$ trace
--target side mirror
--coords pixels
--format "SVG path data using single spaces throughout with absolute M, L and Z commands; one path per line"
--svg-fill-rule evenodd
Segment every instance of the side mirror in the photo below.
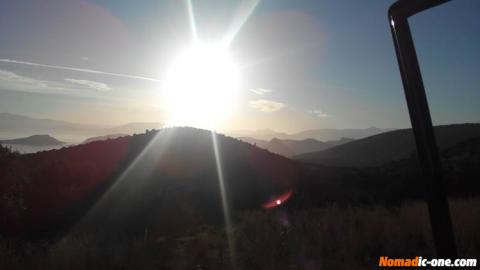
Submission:
M 444 3 L 449 0 L 400 0 L 389 6 L 388 17 L 405 94 L 420 163 L 424 177 L 429 184 L 428 197 L 428 207 L 430 219 L 437 256 L 444 258 L 452 258 L 457 257 L 456 245 L 447 198 L 444 186 L 444 182 L 440 159 L 436 142 L 429 109 L 415 48 L 407 18 L 413 15 Z

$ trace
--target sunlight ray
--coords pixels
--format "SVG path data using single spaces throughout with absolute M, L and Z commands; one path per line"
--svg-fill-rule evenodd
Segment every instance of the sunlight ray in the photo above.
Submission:
M 129 174 L 143 159 L 146 154 L 153 144 L 158 143 L 157 141 L 163 133 L 167 132 L 164 128 L 159 130 L 140 152 L 131 162 L 117 178 L 114 182 L 97 200 L 90 208 L 79 223 L 83 223 L 81 221 L 88 219 L 102 203 L 115 189 L 121 183 L 127 179 Z M 166 149 L 169 144 L 170 139 L 174 132 L 168 132 L 165 137 L 161 144 L 160 143 L 161 148 L 156 150 L 155 154 L 157 158 L 161 158 L 160 157 Z M 167 131 L 175 131 L 173 129 L 169 130 Z
M 320 42 L 313 42 L 306 44 L 285 50 L 274 52 L 270 54 L 260 58 L 255 58 L 255 60 L 244 64 L 238 67 L 242 70 L 259 65 L 265 64 L 269 62 L 275 61 L 282 58 L 294 57 L 297 54 L 304 53 L 309 50 L 313 50 L 319 47 L 320 46 Z
M 217 138 L 217 134 L 212 130 L 211 132 L 215 158 L 216 166 L 217 170 L 217 174 L 221 196 L 225 225 L 226 232 L 229 249 L 230 254 L 230 258 L 233 268 L 235 265 L 235 257 L 233 232 L 232 230 L 230 213 L 229 208 L 225 186 L 225 181 L 222 166 L 218 143 Z
M 235 37 L 252 14 L 255 9 L 261 0 L 249 0 L 242 3 L 242 4 L 238 9 L 237 14 L 234 19 L 231 23 L 229 29 L 222 40 L 222 44 L 226 47 L 228 47 Z
M 198 33 L 196 27 L 196 23 L 195 18 L 193 5 L 192 0 L 186 0 L 188 13 L 189 21 L 193 39 L 194 43 L 198 42 Z

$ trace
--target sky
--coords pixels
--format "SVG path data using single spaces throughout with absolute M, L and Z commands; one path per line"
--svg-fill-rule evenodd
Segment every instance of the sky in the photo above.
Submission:
M 213 1 L 190 1 L 198 40 L 214 42 L 227 38 L 231 41 L 227 50 L 239 66 L 242 84 L 233 112 L 218 130 L 270 129 L 290 133 L 308 129 L 325 128 L 364 128 L 372 126 L 383 128 L 410 128 L 409 118 L 387 18 L 387 10 L 392 1 L 379 0 L 363 1 L 296 1 L 283 0 Z M 36 117 L 104 125 L 116 125 L 132 122 L 166 122 L 168 117 L 161 83 L 176 54 L 192 44 L 192 21 L 189 16 L 189 1 L 172 0 L 168 1 L 149 0 L 137 1 L 93 0 L 14 1 L 9 0 L 0 2 L 0 111 Z M 409 18 L 434 123 L 438 124 L 480 122 L 480 21 L 480 0 L 460 0 L 450 2 Z M 213 98 L 208 104 L 221 104 L 222 100 Z

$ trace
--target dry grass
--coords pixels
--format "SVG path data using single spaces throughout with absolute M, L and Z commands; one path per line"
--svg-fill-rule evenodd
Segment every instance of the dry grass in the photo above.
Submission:
M 0 264 L 1 269 L 20 269 L 24 268 L 47 269 L 220 269 L 231 269 L 232 257 L 238 269 L 373 269 L 378 263 L 378 257 L 384 255 L 392 257 L 403 256 L 434 256 L 426 205 L 418 202 L 410 202 L 394 208 L 387 208 L 383 206 L 362 206 L 341 207 L 334 205 L 316 209 L 307 209 L 290 213 L 280 209 L 272 211 L 254 211 L 242 214 L 239 218 L 232 235 L 235 243 L 234 254 L 230 253 L 225 233 L 221 228 L 206 226 L 191 230 L 182 237 L 166 237 L 159 241 L 145 241 L 140 238 L 117 237 L 111 238 L 104 236 L 76 233 L 69 235 L 52 245 L 46 245 L 44 250 L 31 244 L 25 245 L 20 253 L 9 249 L 5 241 L 0 242 L 0 259 L 4 259 L 5 266 Z M 451 206 L 460 257 L 478 257 L 480 253 L 480 198 L 451 200 Z
M 283 212 L 269 213 L 256 212 L 247 214 L 242 228 L 239 229 L 239 254 L 246 258 L 259 257 L 257 261 L 249 261 L 260 269 L 357 269 L 361 268 L 370 269 L 377 265 L 379 256 L 385 255 L 393 257 L 434 256 L 431 233 L 426 204 L 417 202 L 410 202 L 396 208 L 387 208 L 382 206 L 366 207 L 339 207 L 334 205 L 318 209 L 306 210 L 291 214 Z M 480 226 L 480 199 L 468 199 L 466 200 L 452 200 L 451 205 L 453 220 L 457 238 L 459 253 L 462 257 L 478 257 L 480 253 L 480 235 L 477 230 Z

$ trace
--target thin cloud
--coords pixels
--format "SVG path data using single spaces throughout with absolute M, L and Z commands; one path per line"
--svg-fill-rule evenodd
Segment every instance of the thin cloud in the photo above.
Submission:
M 263 94 L 272 92 L 274 90 L 261 88 L 257 88 L 256 89 L 252 89 L 248 90 L 258 95 L 263 95 Z
M 43 88 L 47 86 L 46 82 L 32 78 L 20 75 L 11 71 L 5 70 L 0 70 L 0 80 L 4 83 L 16 84 L 20 84 L 26 86 L 33 86 L 39 88 Z
M 99 91 L 108 91 L 112 89 L 109 86 L 103 83 L 85 80 L 65 79 L 66 82 L 42 80 L 20 74 L 7 70 L 0 69 L 0 90 L 19 91 L 44 94 L 66 94 L 83 95 L 81 91 L 76 91 L 90 88 Z
M 62 66 L 52 65 L 43 64 L 30 62 L 22 61 L 7 59 L 0 59 L 0 62 L 6 63 L 26 65 L 40 67 L 55 69 L 67 70 L 80 72 L 96 74 L 112 76 L 119 77 L 134 79 L 151 81 L 156 82 L 160 82 L 160 80 L 153 78 L 146 77 L 126 74 L 106 72 L 96 70 L 79 68 Z
M 90 88 L 95 90 L 104 92 L 112 90 L 107 84 L 99 82 L 86 80 L 65 78 L 65 81 L 80 85 L 89 87 Z
M 35 93 L 57 93 L 60 91 L 66 90 L 66 84 L 55 82 L 47 81 L 25 76 L 11 71 L 5 70 L 0 70 L 0 90 L 19 91 L 23 91 Z
M 324 111 L 318 110 L 313 110 L 309 112 L 311 113 L 318 117 L 323 118 L 330 117 L 330 115 L 323 112 Z
M 250 107 L 254 108 L 262 112 L 268 113 L 272 113 L 280 110 L 285 107 L 285 104 L 278 102 L 273 101 L 269 100 L 261 99 L 260 100 L 256 100 L 252 101 L 249 102 Z

